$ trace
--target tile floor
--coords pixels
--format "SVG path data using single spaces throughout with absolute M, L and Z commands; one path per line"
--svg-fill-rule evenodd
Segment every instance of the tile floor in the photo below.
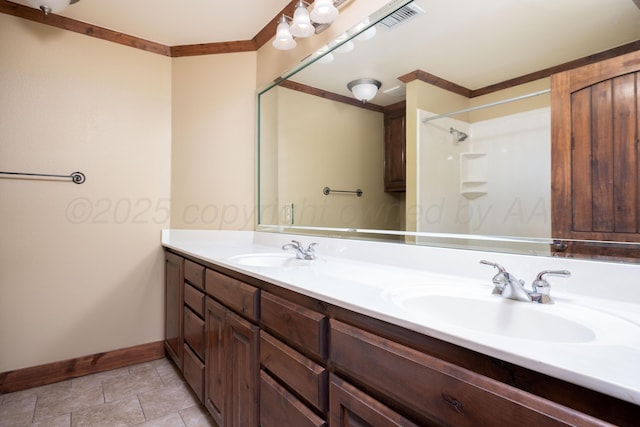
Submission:
M 71 427 L 80 426 L 103 427 L 129 426 L 152 427 L 186 427 L 215 426 L 214 422 L 184 381 L 180 373 L 168 359 L 160 359 L 155 361 L 82 377 L 8 394 L 0 394 L 0 427 L 44 426 L 49 427 Z

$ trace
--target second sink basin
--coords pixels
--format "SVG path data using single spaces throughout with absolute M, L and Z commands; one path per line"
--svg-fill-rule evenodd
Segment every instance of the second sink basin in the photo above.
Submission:
M 424 285 L 385 292 L 384 297 L 405 313 L 409 313 L 414 319 L 425 326 L 462 336 L 473 334 L 477 337 L 483 336 L 487 339 L 516 339 L 555 344 L 560 343 L 572 344 L 599 341 L 616 341 L 625 336 L 638 336 L 638 326 L 616 316 L 563 301 L 550 305 L 514 301 L 491 294 L 491 288 L 482 286 Z
M 450 325 L 487 333 L 522 339 L 555 342 L 589 342 L 595 338 L 595 333 L 589 328 L 575 321 L 545 311 L 535 310 L 540 307 L 531 306 L 527 303 L 519 302 L 497 297 L 490 297 L 486 299 L 470 298 L 447 295 L 423 295 L 405 299 L 399 304 L 407 310 L 424 313 Z

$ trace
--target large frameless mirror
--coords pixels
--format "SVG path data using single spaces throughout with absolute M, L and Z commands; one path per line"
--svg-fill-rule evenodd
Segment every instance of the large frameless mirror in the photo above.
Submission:
M 631 48 L 640 38 L 640 11 L 632 0 L 490 1 L 459 0 L 451 1 L 394 1 L 284 74 L 277 82 L 259 92 L 259 229 L 396 241 L 409 243 L 546 255 L 563 245 L 552 233 L 550 72 L 593 55 Z M 373 92 L 365 102 L 354 87 L 360 80 L 374 85 L 358 88 Z M 624 248 L 629 242 L 606 243 Z

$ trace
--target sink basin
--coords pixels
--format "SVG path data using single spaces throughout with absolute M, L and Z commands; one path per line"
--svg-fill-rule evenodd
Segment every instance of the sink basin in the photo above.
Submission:
M 476 334 L 501 338 L 515 339 L 553 343 L 583 343 L 595 341 L 598 336 L 597 331 L 603 327 L 609 327 L 628 329 L 629 324 L 616 317 L 594 310 L 566 303 L 547 305 L 514 301 L 490 294 L 490 288 L 465 286 L 460 287 L 452 286 L 422 286 L 387 292 L 384 296 L 400 309 L 409 314 L 425 326 L 461 335 Z
M 526 303 L 519 302 L 497 297 L 493 297 L 488 300 L 446 295 L 424 295 L 404 300 L 401 306 L 409 311 L 429 313 L 427 315 L 447 324 L 480 332 L 495 334 L 514 338 L 554 342 L 589 342 L 595 338 L 595 333 L 589 328 L 575 321 L 548 312 L 535 310 L 540 307 L 531 307 Z
M 276 268 L 289 267 L 306 266 L 311 262 L 309 261 L 297 259 L 292 253 L 258 253 L 254 254 L 245 254 L 232 257 L 229 259 L 241 265 L 255 267 L 272 267 Z

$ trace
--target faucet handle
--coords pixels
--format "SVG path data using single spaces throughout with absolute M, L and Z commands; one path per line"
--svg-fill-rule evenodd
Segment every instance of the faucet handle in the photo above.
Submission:
M 531 295 L 539 302 L 545 304 L 553 304 L 553 301 L 550 296 L 550 283 L 543 276 L 549 276 L 570 277 L 571 273 L 567 270 L 545 270 L 538 273 L 538 274 L 532 285 L 533 294 Z
M 481 260 L 480 263 L 483 264 L 495 267 L 499 272 L 493 277 L 492 282 L 495 285 L 492 294 L 497 295 L 501 295 L 505 285 L 507 281 L 507 277 L 504 275 L 508 275 L 507 270 L 499 264 L 485 260 Z

